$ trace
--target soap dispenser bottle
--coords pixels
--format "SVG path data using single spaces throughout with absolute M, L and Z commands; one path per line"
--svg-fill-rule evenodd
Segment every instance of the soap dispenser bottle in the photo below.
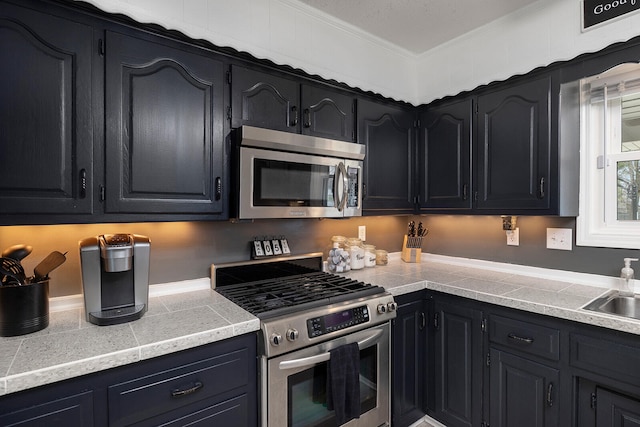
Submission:
M 631 282 L 634 278 L 634 271 L 630 265 L 631 261 L 638 261 L 638 258 L 624 258 L 624 266 L 621 270 L 621 285 L 620 294 L 623 295 L 633 296 L 634 294 L 633 283 Z

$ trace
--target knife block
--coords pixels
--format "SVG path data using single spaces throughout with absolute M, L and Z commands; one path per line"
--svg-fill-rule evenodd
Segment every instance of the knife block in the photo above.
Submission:
M 22 335 L 38 331 L 47 327 L 49 323 L 49 278 L 38 282 L 19 286 L 10 285 L 0 286 L 0 336 L 5 337 Z
M 411 237 L 407 235 L 404 235 L 403 248 L 402 246 L 401 258 L 404 262 L 413 263 L 419 263 L 421 259 L 421 251 L 422 241 L 423 237 Z

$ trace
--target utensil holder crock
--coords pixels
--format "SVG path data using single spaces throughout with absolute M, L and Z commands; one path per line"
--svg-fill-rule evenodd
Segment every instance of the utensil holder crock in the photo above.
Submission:
M 7 337 L 27 334 L 38 331 L 47 327 L 49 323 L 49 280 L 47 279 L 38 282 L 20 286 L 14 285 L 10 285 L 0 286 L 0 336 Z

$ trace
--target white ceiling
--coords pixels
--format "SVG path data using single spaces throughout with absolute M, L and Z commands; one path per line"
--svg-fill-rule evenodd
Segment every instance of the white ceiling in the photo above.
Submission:
M 419 54 L 530 4 L 537 0 L 299 0 L 304 3 L 323 12 L 415 54 Z

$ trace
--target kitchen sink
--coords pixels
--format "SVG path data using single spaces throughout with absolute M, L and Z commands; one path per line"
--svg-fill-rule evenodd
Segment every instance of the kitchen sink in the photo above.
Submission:
M 582 308 L 584 309 L 607 314 L 611 314 L 640 320 L 640 296 L 633 296 L 621 295 L 616 291 L 611 291 L 611 292 L 591 302 Z

